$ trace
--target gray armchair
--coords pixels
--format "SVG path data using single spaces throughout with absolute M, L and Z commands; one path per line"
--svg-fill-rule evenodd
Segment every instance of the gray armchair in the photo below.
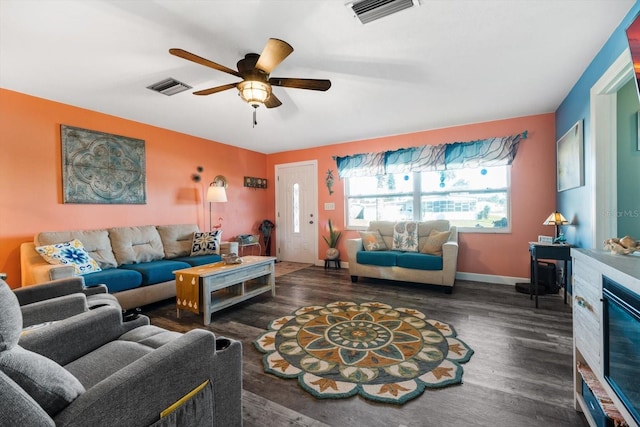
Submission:
M 64 319 L 104 305 L 109 305 L 121 309 L 120 305 L 115 297 L 109 294 L 106 285 L 85 287 L 83 278 L 79 275 L 74 277 L 55 280 L 35 285 L 15 289 L 14 292 L 20 304 L 23 318 L 23 327 Z
M 142 316 L 130 322 L 123 322 L 120 310 L 108 304 L 23 333 L 21 311 L 16 294 L 0 279 L 0 425 L 77 426 L 173 426 L 178 425 L 201 426 L 242 426 L 241 395 L 241 343 L 226 339 L 217 339 L 212 332 L 198 329 L 181 334 L 150 325 L 148 317 Z M 163 417 L 159 415 L 173 405 L 179 407 Z M 227 347 L 219 351 L 215 347 Z

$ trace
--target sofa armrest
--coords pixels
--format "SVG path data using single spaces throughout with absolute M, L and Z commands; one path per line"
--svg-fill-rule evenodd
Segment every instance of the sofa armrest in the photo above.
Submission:
M 42 301 L 39 301 L 21 306 L 21 310 L 23 319 L 23 328 L 51 321 L 58 321 L 88 311 L 88 306 L 86 296 L 82 293 L 76 293 L 74 294 L 61 296 Z
M 31 286 L 19 288 L 14 290 L 15 295 L 16 295 L 21 306 L 32 303 L 75 293 L 82 293 L 84 288 L 84 281 L 82 277 L 75 276 L 68 278 L 51 281 Z
M 26 243 L 22 243 L 20 247 L 21 277 L 21 282 L 22 286 L 26 286 L 58 279 L 74 276 L 75 270 L 73 266 L 49 264 L 35 249 L 35 244 L 31 242 Z
M 207 380 L 211 380 L 211 372 L 215 368 L 212 355 L 215 344 L 215 334 L 205 330 L 195 329 L 149 353 L 90 388 L 54 417 L 57 425 L 73 426 L 100 425 L 150 425 L 157 421 L 161 412 Z
M 109 306 L 103 306 L 56 322 L 48 326 L 23 332 L 18 343 L 24 348 L 40 354 L 51 359 L 60 364 L 64 365 L 86 354 L 107 343 L 116 339 L 121 335 L 136 327 L 146 324 L 150 324 L 149 317 L 141 316 L 133 322 L 123 322 L 121 312 L 117 307 Z
M 83 288 L 83 293 L 87 296 L 95 295 L 100 294 L 107 294 L 108 292 L 108 287 L 104 284 L 98 284 L 100 285 L 96 285 Z
M 446 285 L 453 286 L 455 279 L 456 272 L 457 268 L 457 262 L 458 252 L 459 246 L 457 242 L 452 241 L 448 241 L 443 244 L 442 248 L 443 254 L 443 284 Z
M 355 263 L 357 252 L 364 250 L 363 242 L 361 238 L 356 238 L 354 239 L 347 239 L 346 242 L 347 254 L 349 262 L 354 261 Z

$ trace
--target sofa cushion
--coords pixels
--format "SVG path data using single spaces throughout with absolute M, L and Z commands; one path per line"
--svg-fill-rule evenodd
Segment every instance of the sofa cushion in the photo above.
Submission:
M 116 268 L 118 269 L 109 269 L 98 272 L 88 274 L 83 276 L 86 286 L 89 287 L 101 284 L 105 284 L 107 286 L 109 293 L 119 292 L 140 287 L 143 281 L 142 276 L 139 272 L 131 270 Z
M 151 347 L 128 341 L 122 341 L 118 339 L 107 343 L 106 344 L 67 364 L 64 368 L 74 375 L 86 389 L 90 389 L 101 381 L 110 376 L 153 351 Z
M 222 232 L 222 230 L 216 230 L 208 232 L 197 232 L 193 233 L 193 241 L 190 256 L 199 255 L 204 255 L 219 254 L 220 250 L 220 243 Z
M 160 236 L 164 250 L 165 258 L 172 258 L 188 256 L 190 254 L 191 250 L 194 232 L 198 232 L 198 227 L 194 224 L 175 224 L 171 225 L 161 225 L 156 227 Z
M 125 227 L 118 227 L 109 229 L 109 236 L 115 257 L 119 265 L 148 262 L 164 258 L 164 249 L 158 231 L 155 226 L 149 225 L 147 226 Z
M 432 255 L 409 252 L 397 254 L 396 266 L 410 269 L 429 270 L 443 270 L 443 262 L 442 257 Z
M 107 230 L 76 230 L 74 231 L 42 232 L 35 235 L 34 242 L 36 247 L 39 246 L 49 245 L 66 242 L 76 239 L 82 242 L 85 249 L 89 254 L 98 264 L 102 269 L 113 268 L 117 267 L 117 262 L 114 256 Z
M 393 241 L 391 250 L 418 252 L 418 222 L 410 222 L 397 222 L 394 226 Z
M 381 266 L 388 267 L 392 266 L 396 266 L 396 260 L 398 253 L 390 251 L 357 251 L 356 259 L 359 264 L 363 264 Z
M 81 383 L 70 373 L 54 361 L 36 353 L 24 349 L 16 345 L 13 349 L 0 353 L 0 369 L 27 393 L 51 416 L 58 413 L 85 391 Z
M 442 247 L 444 243 L 448 240 L 450 235 L 450 231 L 443 231 L 431 230 L 430 234 L 422 247 L 420 252 L 424 254 L 428 254 L 438 256 L 442 256 Z
M 174 271 L 192 267 L 189 264 L 182 262 L 171 260 L 158 260 L 149 262 L 130 264 L 125 264 L 120 266 L 120 269 L 136 271 L 142 275 L 142 286 L 145 286 L 173 280 L 175 279 Z
M 373 251 L 388 250 L 387 246 L 378 230 L 371 231 L 363 231 L 359 233 L 362 239 L 363 246 L 366 251 Z
M 215 263 L 221 261 L 222 259 L 221 255 L 217 255 L 213 254 L 214 255 L 203 255 L 189 256 L 173 258 L 172 260 L 175 261 L 185 262 L 191 266 L 198 266 Z
M 100 271 L 101 269 L 98 264 L 88 253 L 81 242 L 77 238 L 71 241 L 49 245 L 38 246 L 34 248 L 47 262 L 51 264 L 68 265 L 73 266 L 76 275 L 82 275 L 93 272 Z

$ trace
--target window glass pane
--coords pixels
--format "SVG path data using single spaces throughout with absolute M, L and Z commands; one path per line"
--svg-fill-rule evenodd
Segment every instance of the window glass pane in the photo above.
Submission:
M 388 197 L 366 197 L 350 198 L 348 201 L 349 225 L 355 227 L 359 226 L 366 227 L 373 220 L 388 220 L 392 221 L 401 220 L 413 220 L 413 196 L 390 196 Z
M 350 196 L 373 195 L 395 194 L 402 193 L 412 193 L 413 189 L 413 174 L 388 174 L 372 177 L 356 177 L 347 179 L 348 187 L 347 191 Z
M 506 228 L 508 224 L 508 207 L 506 190 L 497 192 L 457 193 L 445 195 L 422 195 L 421 202 L 422 220 L 446 219 L 458 227 L 481 228 Z
M 292 204 L 293 212 L 292 210 L 293 225 L 293 229 L 294 233 L 300 233 L 300 205 L 299 188 L 299 184 L 297 183 L 293 185 L 293 189 L 292 198 L 293 196 Z
M 371 220 L 388 220 L 393 221 L 446 219 L 459 228 L 481 230 L 509 229 L 509 177 L 510 165 L 487 168 L 469 168 L 457 170 L 426 172 L 407 174 L 391 174 L 374 177 L 363 177 L 349 178 L 345 180 L 347 215 L 347 227 L 366 228 Z
M 440 172 L 423 172 L 421 175 L 421 189 L 423 193 L 428 192 L 442 192 L 472 190 L 480 190 L 502 188 L 507 188 L 508 184 L 508 175 L 506 166 L 483 168 L 470 168 L 444 171 Z

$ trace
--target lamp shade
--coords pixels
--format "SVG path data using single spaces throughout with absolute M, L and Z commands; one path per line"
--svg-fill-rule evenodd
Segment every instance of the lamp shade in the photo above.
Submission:
M 207 202 L 227 202 L 226 191 L 224 187 L 212 185 L 208 187 L 207 196 Z
M 265 102 L 271 94 L 271 89 L 270 85 L 260 81 L 254 80 L 247 80 L 238 84 L 238 88 L 240 95 L 246 102 L 255 107 Z
M 544 221 L 543 225 L 564 225 L 569 224 L 569 222 L 562 214 L 557 211 L 555 211 Z

